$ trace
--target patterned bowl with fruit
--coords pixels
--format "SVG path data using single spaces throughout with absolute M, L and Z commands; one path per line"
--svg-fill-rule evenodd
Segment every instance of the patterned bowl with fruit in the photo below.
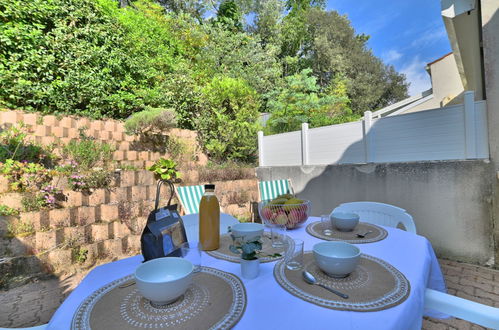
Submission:
M 272 200 L 266 200 L 259 202 L 259 214 L 265 224 L 272 225 L 284 225 L 288 229 L 293 229 L 298 227 L 308 219 L 311 209 L 311 202 L 308 200 L 301 200 L 290 194 L 284 194 L 286 195 L 281 195 Z

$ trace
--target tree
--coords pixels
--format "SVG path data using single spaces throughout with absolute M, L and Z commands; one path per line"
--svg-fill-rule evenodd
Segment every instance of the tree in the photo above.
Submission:
M 209 84 L 203 89 L 204 107 L 198 119 L 197 127 L 200 139 L 206 151 L 212 159 L 219 160 L 229 159 L 239 161 L 254 161 L 256 154 L 256 141 L 255 137 L 260 127 L 257 121 L 259 114 L 258 110 L 260 106 L 257 93 L 243 80 L 219 76 L 215 76 Z
M 157 0 L 168 12 L 172 12 L 178 14 L 185 13 L 190 15 L 198 20 L 199 22 L 203 22 L 203 17 L 207 11 L 207 10 L 211 9 L 211 1 L 207 0 Z
M 242 13 L 237 3 L 233 0 L 223 0 L 219 6 L 215 23 L 220 25 L 229 30 L 237 32 L 242 32 L 243 28 L 242 23 Z
M 243 32 L 234 32 L 215 26 L 205 25 L 206 32 L 209 37 L 197 59 L 198 66 L 205 76 L 211 79 L 215 75 L 223 75 L 233 78 L 240 78 L 245 81 L 260 94 L 263 95 L 274 89 L 281 77 L 281 67 L 276 58 L 277 48 L 273 47 L 263 47 L 260 42 L 258 36 L 251 36 Z
M 269 133 L 280 133 L 299 130 L 302 123 L 310 123 L 311 127 L 319 127 L 336 123 L 341 119 L 354 119 L 348 106 L 349 101 L 346 95 L 346 89 L 344 83 L 339 78 L 335 83 L 326 93 L 320 93 L 316 78 L 312 74 L 312 69 L 305 69 L 299 73 L 286 77 L 283 86 L 274 92 L 269 98 L 268 107 L 271 115 L 267 123 L 267 129 Z
M 280 44 L 280 40 L 282 20 L 284 16 L 285 3 L 281 0 L 255 0 L 255 12 L 254 27 L 252 31 L 260 36 L 263 45 L 271 44 L 276 45 Z
M 368 110 L 373 110 L 387 105 L 391 102 L 397 101 L 407 97 L 407 84 L 404 76 L 399 74 L 392 67 L 387 66 L 368 49 L 366 44 L 368 37 L 364 35 L 356 35 L 347 18 L 334 11 L 327 12 L 319 9 L 310 9 L 306 15 L 307 37 L 303 39 L 301 59 L 304 66 L 311 67 L 322 89 L 327 87 L 333 79 L 339 75 L 346 78 L 348 93 L 353 111 L 360 114 Z

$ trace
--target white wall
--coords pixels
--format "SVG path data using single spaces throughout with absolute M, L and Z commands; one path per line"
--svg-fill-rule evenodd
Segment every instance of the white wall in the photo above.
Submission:
M 414 161 L 471 159 L 484 159 L 489 157 L 488 144 L 486 106 L 485 101 L 473 102 L 473 92 L 465 92 L 465 104 L 430 110 L 375 119 L 369 117 L 370 111 L 363 121 L 310 129 L 305 126 L 302 131 L 259 137 L 260 166 L 286 166 L 307 165 L 376 163 Z

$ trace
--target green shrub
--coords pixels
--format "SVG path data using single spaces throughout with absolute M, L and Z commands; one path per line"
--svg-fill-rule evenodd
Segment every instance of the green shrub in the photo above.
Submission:
M 65 159 L 74 161 L 76 165 L 75 165 L 79 170 L 86 171 L 98 166 L 104 168 L 108 168 L 112 160 L 113 153 L 115 150 L 114 146 L 103 142 L 98 142 L 85 136 L 80 136 L 80 140 L 71 140 L 70 143 L 63 147 L 62 152 Z
M 169 109 L 153 108 L 149 108 L 146 110 L 135 113 L 125 122 L 125 132 L 130 135 L 164 134 L 165 133 L 172 128 L 176 127 L 176 120 L 174 111 Z
M 43 165 L 35 163 L 21 162 L 10 159 L 7 159 L 4 164 L 0 163 L 0 173 L 4 174 L 8 179 L 10 184 L 10 188 L 15 191 L 36 191 L 40 189 L 51 181 L 53 177 L 53 171 L 46 169 Z
M 28 140 L 27 138 L 30 132 L 22 122 L 20 124 L 8 126 L 3 126 L 0 130 L 0 163 L 4 163 L 8 158 L 17 161 L 23 161 L 33 163 L 43 163 L 50 166 L 54 157 L 49 150 L 39 145 Z
M 26 222 L 25 222 L 18 220 L 19 221 L 9 222 L 7 226 L 7 236 L 10 237 L 22 237 L 31 235 L 35 233 L 35 230 L 33 224 Z
M 0 205 L 0 216 L 15 216 L 19 214 L 19 210 L 5 205 Z
M 88 193 L 96 189 L 109 187 L 113 177 L 113 173 L 108 170 L 102 169 L 96 169 L 81 173 L 74 173 L 68 177 L 68 183 L 71 189 L 75 191 L 80 191 Z
M 41 111 L 48 113 L 70 113 L 98 118 L 103 117 L 125 118 L 148 105 L 156 107 L 166 105 L 163 83 L 165 74 L 171 72 L 182 49 L 171 36 L 168 22 L 160 6 L 150 1 L 143 0 L 135 1 L 133 5 L 141 10 L 119 10 L 115 0 L 0 0 L 0 104 L 7 107 Z
M 243 80 L 217 76 L 203 89 L 204 107 L 198 120 L 197 126 L 201 143 L 206 152 L 215 160 L 223 160 L 227 159 L 243 161 L 253 161 L 256 157 L 256 136 L 260 126 L 257 121 L 259 115 L 258 111 L 260 104 L 257 93 Z
M 156 179 L 169 180 L 174 181 L 182 176 L 178 172 L 176 167 L 177 165 L 175 161 L 169 159 L 161 158 L 155 162 L 152 166 L 147 169 L 154 173 Z

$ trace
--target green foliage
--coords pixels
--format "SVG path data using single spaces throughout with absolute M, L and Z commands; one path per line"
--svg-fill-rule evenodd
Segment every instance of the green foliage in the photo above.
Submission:
M 35 0 L 27 2 L 19 0 L 0 0 L 0 103 L 6 106 L 54 113 L 74 113 L 98 118 L 104 116 L 118 118 L 125 118 L 135 111 L 143 109 L 146 105 L 157 107 L 166 106 L 162 83 L 164 79 L 159 79 L 175 65 L 177 55 L 181 52 L 174 39 L 170 37 L 168 26 L 160 6 L 144 0 L 133 3 L 140 10 L 126 9 L 118 10 L 115 0 Z
M 345 90 L 344 85 L 340 82 L 327 93 L 320 93 L 315 77 L 311 75 L 311 70 L 307 69 L 297 74 L 287 77 L 283 86 L 269 97 L 268 107 L 271 113 L 267 126 L 268 133 L 280 133 L 299 130 L 302 123 L 310 123 L 311 127 L 317 127 L 332 124 L 340 118 L 342 119 L 346 116 L 351 116 L 351 111 L 348 107 L 348 97 L 345 96 Z
M 135 113 L 125 121 L 125 131 L 127 134 L 134 135 L 160 134 L 165 133 L 176 126 L 176 121 L 175 114 L 172 110 L 157 108 L 149 108 L 143 111 Z
M 304 14 L 307 30 L 307 35 L 303 42 L 304 53 L 302 55 L 304 65 L 311 66 L 321 88 L 326 88 L 338 75 L 346 80 L 352 110 L 356 113 L 362 115 L 364 111 L 377 109 L 407 97 L 407 85 L 404 77 L 396 72 L 393 67 L 384 65 L 381 60 L 374 56 L 366 44 L 368 37 L 364 35 L 356 35 L 348 19 L 334 11 L 328 12 L 317 9 L 311 9 Z
M 220 25 L 229 30 L 234 31 L 243 31 L 242 22 L 242 13 L 239 8 L 238 4 L 233 0 L 223 0 L 219 6 L 217 13 L 217 17 L 215 23 Z
M 35 233 L 34 225 L 28 222 L 20 221 L 15 221 L 13 222 L 9 222 L 7 226 L 7 236 L 10 237 L 22 237 L 31 235 Z
M 232 234 L 231 235 L 233 242 L 233 244 L 229 246 L 229 249 L 232 253 L 241 255 L 241 259 L 246 260 L 256 260 L 259 256 L 276 257 L 280 257 L 282 254 L 276 253 L 271 255 L 267 254 L 261 252 L 262 248 L 262 243 L 260 237 L 256 237 L 251 241 L 246 241 L 241 238 L 243 237 L 234 236 L 236 235 Z
M 19 210 L 5 205 L 0 205 L 0 216 L 15 216 L 19 215 Z
M 7 159 L 4 164 L 0 163 L 0 172 L 8 178 L 11 190 L 16 191 L 29 191 L 27 190 L 35 191 L 40 189 L 51 181 L 53 176 L 53 172 L 42 165 L 37 163 L 20 162 L 12 159 Z
M 194 158 L 194 155 L 191 149 L 190 151 L 186 143 L 181 139 L 174 136 L 168 136 L 167 140 L 166 141 L 166 149 L 173 159 L 177 160 L 182 159 L 186 159 L 187 154 L 191 151 L 191 159 Z
M 262 249 L 262 242 L 260 241 L 260 237 L 256 237 L 253 241 L 241 241 L 241 238 L 237 237 L 232 234 L 232 238 L 235 244 L 229 246 L 230 251 L 235 254 L 241 254 L 241 259 L 246 260 L 254 260 L 258 259 L 258 254 Z
M 161 158 L 155 162 L 152 166 L 147 169 L 153 173 L 157 179 L 161 179 L 167 181 L 174 181 L 182 176 L 179 173 L 176 168 L 177 165 L 175 161 L 169 159 Z
M 216 76 L 209 85 L 206 86 L 203 91 L 205 102 L 205 109 L 201 114 L 197 125 L 199 134 L 199 138 L 208 154 L 214 159 L 222 160 L 227 159 L 246 161 L 251 161 L 255 159 L 256 145 L 256 141 L 255 137 L 260 127 L 257 121 L 259 115 L 258 111 L 260 104 L 257 93 L 243 80 Z
M 347 18 L 333 11 L 325 11 L 325 0 L 125 0 L 118 1 L 114 0 L 0 0 L 0 106 L 58 114 L 67 113 L 95 117 L 129 118 L 128 132 L 153 132 L 169 127 L 169 121 L 155 123 L 162 108 L 175 111 L 178 127 L 199 130 L 201 144 L 214 160 L 234 159 L 252 162 L 255 157 L 258 112 L 271 111 L 273 116 L 272 132 L 280 132 L 298 128 L 303 121 L 314 127 L 353 120 L 367 110 L 374 110 L 407 96 L 407 84 L 404 77 L 375 57 L 367 46 L 368 35 L 356 34 Z M 0 161 L 8 159 L 44 162 L 39 156 L 47 153 L 36 150 L 36 145 L 23 149 L 18 136 L 0 142 Z M 79 145 L 67 146 L 65 156 L 82 163 L 78 168 L 85 172 L 106 161 L 99 155 L 84 154 L 83 150 L 97 146 L 86 140 Z M 245 16 L 254 13 L 252 23 L 244 25 Z M 206 18 L 208 12 L 217 13 L 215 18 Z M 74 173 L 71 168 L 65 168 L 66 173 Z
M 84 135 L 81 135 L 79 140 L 71 140 L 70 143 L 63 147 L 62 152 L 65 159 L 69 161 L 73 161 L 80 170 L 85 171 L 90 170 L 97 166 L 107 169 L 112 161 L 112 156 L 115 149 L 114 146 L 104 142 L 98 142 Z
M 87 193 L 90 193 L 96 189 L 109 187 L 113 178 L 113 174 L 109 170 L 97 168 L 83 172 L 78 171 L 68 176 L 68 183 L 71 189 L 75 191 L 79 191 Z
M 30 132 L 22 122 L 21 124 L 3 127 L 0 131 L 0 163 L 5 162 L 8 158 L 16 161 L 20 161 L 50 164 L 53 160 L 53 155 L 45 148 L 28 140 L 27 138 Z
M 82 264 L 83 263 L 87 260 L 89 250 L 81 247 L 74 247 L 72 250 L 72 256 L 75 262 Z

